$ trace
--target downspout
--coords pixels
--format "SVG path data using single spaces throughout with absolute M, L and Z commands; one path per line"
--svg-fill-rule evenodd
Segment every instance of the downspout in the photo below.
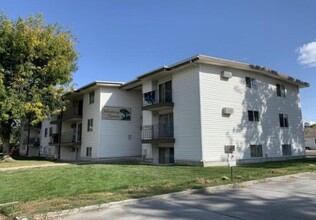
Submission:
M 60 113 L 59 125 L 58 130 L 59 130 L 58 133 L 59 134 L 58 137 L 58 159 L 60 159 L 61 145 L 61 138 L 62 132 L 61 134 L 62 130 L 62 118 L 63 112 Z
M 30 118 L 28 118 L 28 128 L 27 141 L 26 152 L 26 156 L 28 156 L 29 152 L 30 137 L 30 127 L 31 129 L 30 122 Z

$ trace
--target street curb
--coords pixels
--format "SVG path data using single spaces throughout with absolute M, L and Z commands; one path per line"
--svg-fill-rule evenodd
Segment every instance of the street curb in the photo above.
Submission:
M 210 193 L 214 191 L 231 189 L 231 190 L 249 186 L 259 183 L 278 180 L 286 178 L 297 178 L 304 175 L 309 174 L 316 175 L 316 172 L 303 172 L 305 173 L 292 174 L 283 176 L 273 177 L 262 179 L 243 182 L 235 184 L 229 184 L 216 186 L 208 187 L 197 189 L 191 189 L 183 191 L 166 194 L 159 195 L 148 197 L 135 199 L 131 199 L 113 202 L 96 205 L 87 206 L 66 210 L 51 212 L 44 214 L 40 214 L 34 215 L 34 219 L 62 219 L 63 216 L 67 216 L 81 213 L 85 212 L 94 211 L 113 208 L 120 206 L 124 206 L 132 204 L 138 201 L 144 201 L 154 199 L 160 199 L 158 198 L 167 199 L 175 196 L 184 195 L 189 195 L 195 193 L 201 193 L 206 192 Z M 21 218 L 18 217 L 17 219 Z

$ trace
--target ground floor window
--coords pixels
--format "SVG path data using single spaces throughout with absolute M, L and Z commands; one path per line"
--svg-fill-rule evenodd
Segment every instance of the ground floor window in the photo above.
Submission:
M 288 156 L 292 155 L 291 145 L 289 144 L 286 144 L 282 145 L 282 152 L 283 156 Z
M 252 157 L 262 157 L 262 145 L 250 145 L 251 158 Z
M 159 152 L 159 163 L 162 164 L 167 164 L 174 163 L 174 149 L 173 147 L 171 148 L 158 148 Z
M 91 157 L 92 153 L 92 147 L 87 147 L 86 150 L 86 157 Z

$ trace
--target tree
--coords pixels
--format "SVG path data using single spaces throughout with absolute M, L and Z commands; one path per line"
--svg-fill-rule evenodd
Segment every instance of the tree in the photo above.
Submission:
M 56 24 L 45 25 L 42 15 L 31 16 L 25 19 L 19 18 L 15 21 L 9 19 L 4 15 L 0 15 L 0 137 L 3 143 L 3 151 L 4 155 L 8 155 L 10 150 L 9 143 L 13 129 L 17 120 L 23 121 L 31 119 L 31 124 L 35 124 L 46 118 L 52 113 L 62 111 L 65 105 L 62 99 L 63 94 L 70 88 L 69 85 L 72 79 L 72 74 L 77 68 L 77 53 L 74 47 L 74 38 L 69 31 L 64 30 Z

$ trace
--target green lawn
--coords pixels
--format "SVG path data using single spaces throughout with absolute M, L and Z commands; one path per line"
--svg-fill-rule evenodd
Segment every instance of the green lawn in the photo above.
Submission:
M 61 167 L 52 167 L 37 169 L 21 170 L 0 172 L 0 203 L 20 202 L 16 205 L 0 207 L 0 211 L 10 216 L 18 214 L 32 214 L 94 204 L 98 204 L 125 199 L 142 197 L 183 190 L 230 183 L 230 181 L 221 179 L 222 176 L 230 176 L 230 169 L 227 167 L 209 167 L 205 168 L 201 167 L 179 166 L 149 166 L 143 165 L 97 164 L 95 165 L 72 165 Z M 289 161 L 247 165 L 239 166 L 235 168 L 235 175 L 243 177 L 238 182 L 301 172 L 316 171 L 316 159 L 302 159 Z

